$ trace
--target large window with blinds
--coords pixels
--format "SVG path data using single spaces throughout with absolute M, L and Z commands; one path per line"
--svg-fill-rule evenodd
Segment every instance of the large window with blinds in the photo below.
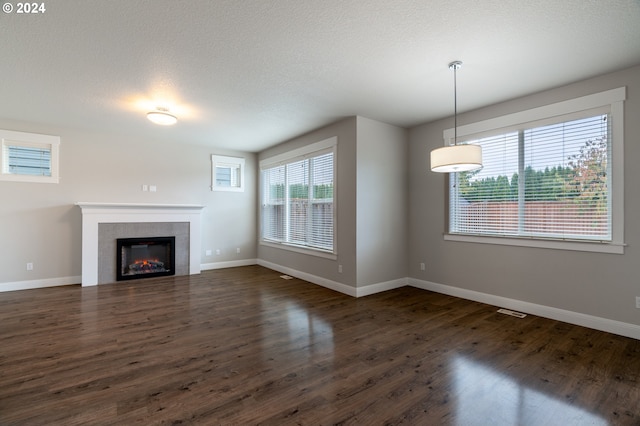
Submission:
M 595 97 L 582 98 L 576 103 L 556 104 L 554 108 L 545 108 L 519 114 L 501 122 L 508 126 L 465 135 L 464 142 L 483 146 L 483 168 L 472 172 L 451 173 L 449 189 L 449 236 L 498 237 L 520 239 L 519 245 L 531 245 L 521 240 L 540 241 L 559 249 L 558 243 L 583 243 L 572 248 L 600 251 L 620 252 L 622 248 L 622 163 L 621 158 L 622 150 L 621 103 L 625 96 L 623 90 L 606 92 Z M 523 122 L 518 121 L 528 116 L 534 120 Z M 610 247 L 603 250 L 593 243 Z M 603 105 L 602 98 L 610 99 Z
M 0 180 L 49 183 L 58 183 L 58 154 L 60 137 L 5 130 L 0 130 Z
M 307 249 L 327 253 L 334 253 L 335 193 L 335 154 L 336 138 L 331 138 L 297 150 L 261 161 L 261 242 L 269 244 L 277 244 L 282 247 Z

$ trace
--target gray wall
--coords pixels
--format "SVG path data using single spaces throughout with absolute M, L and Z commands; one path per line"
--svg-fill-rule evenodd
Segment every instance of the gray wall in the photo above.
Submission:
M 215 152 L 219 154 L 244 156 L 247 160 L 245 193 L 210 192 L 210 148 L 181 141 L 166 143 L 114 134 L 109 135 L 44 125 L 0 120 L 0 128 L 61 136 L 61 180 L 59 184 L 0 182 L 0 287 L 5 283 L 81 275 L 81 213 L 75 202 L 84 201 L 204 204 L 201 263 L 210 263 L 257 258 L 355 287 L 406 277 L 640 325 L 640 311 L 635 308 L 635 296 L 640 296 L 639 252 L 640 224 L 637 219 L 640 201 L 635 183 L 640 181 L 640 169 L 634 165 L 640 155 L 640 67 L 635 67 L 459 115 L 460 125 L 627 85 L 625 108 L 625 255 L 617 255 L 443 241 L 445 226 L 445 176 L 428 171 L 429 150 L 442 145 L 442 131 L 453 126 L 453 118 L 418 126 L 408 131 L 408 191 L 404 214 L 409 224 L 402 228 L 402 190 L 390 204 L 372 194 L 374 187 L 396 188 L 403 185 L 401 148 L 401 129 L 353 116 L 260 153 L 260 159 L 337 135 L 338 139 L 337 182 L 337 261 L 257 245 L 257 158 L 253 153 Z M 140 192 L 141 184 L 158 185 L 158 193 Z M 386 164 L 392 165 L 388 174 L 374 174 Z M 406 232 L 406 243 L 389 237 Z M 34 262 L 34 271 L 26 271 L 26 262 Z M 419 270 L 420 262 L 426 263 L 426 271 Z M 207 249 L 213 250 L 213 256 L 204 256 Z M 338 264 L 343 265 L 343 273 L 338 273 Z
M 444 241 L 446 205 L 445 198 L 447 176 L 430 172 L 428 168 L 429 151 L 443 144 L 442 133 L 444 129 L 453 127 L 453 119 L 445 119 L 410 129 L 409 164 L 409 213 L 410 231 L 408 240 L 410 257 L 409 277 L 432 282 L 619 321 L 640 325 L 640 310 L 635 308 L 635 296 L 640 296 L 640 252 L 637 245 L 640 240 L 640 224 L 637 213 L 640 208 L 640 199 L 636 183 L 640 181 L 640 169 L 635 164 L 640 157 L 640 66 L 610 74 L 459 115 L 457 122 L 461 125 L 627 85 L 627 99 L 625 103 L 625 241 L 628 245 L 624 255 L 606 254 Z M 426 262 L 426 271 L 420 271 L 419 262 Z
M 338 136 L 338 144 L 336 162 L 337 171 L 336 194 L 337 216 L 336 227 L 338 259 L 334 260 L 267 246 L 259 245 L 258 256 L 262 260 L 353 287 L 360 287 L 405 278 L 407 274 L 406 250 L 407 210 L 407 174 L 406 170 L 407 136 L 405 129 L 361 117 L 352 117 L 301 136 L 260 153 L 260 160 L 334 136 Z M 342 265 L 342 273 L 338 272 L 338 265 Z
M 314 131 L 259 153 L 259 160 L 265 159 L 275 155 L 335 136 L 338 138 L 336 161 L 336 196 L 337 214 L 335 232 L 337 239 L 337 260 L 329 259 L 262 245 L 258 245 L 258 257 L 262 260 L 344 284 L 349 286 L 356 287 L 356 144 L 356 117 L 351 117 Z M 343 273 L 338 273 L 338 265 L 342 265 Z
M 0 290 L 5 283 L 81 276 L 81 211 L 74 203 L 80 201 L 103 202 L 200 204 L 206 206 L 202 214 L 202 243 L 201 264 L 256 258 L 256 155 L 251 153 L 214 151 L 210 148 L 179 140 L 170 143 L 147 139 L 134 138 L 120 134 L 99 134 L 78 130 L 38 124 L 0 120 L 0 128 L 11 130 L 57 135 L 61 137 L 60 154 L 60 184 L 8 182 L 0 181 Z M 210 191 L 211 153 L 246 157 L 246 187 L 243 193 Z M 158 192 L 141 192 L 141 184 L 157 185 Z M 34 263 L 34 271 L 26 271 L 26 262 Z M 213 249 L 213 256 L 204 256 L 207 249 Z M 236 248 L 241 248 L 241 254 L 236 254 Z M 222 250 L 220 255 L 215 254 L 216 249 Z
M 357 255 L 357 283 L 359 287 L 404 278 L 407 274 L 407 171 L 407 130 L 358 116 L 357 121 L 357 190 L 356 194 L 357 224 L 356 249 Z

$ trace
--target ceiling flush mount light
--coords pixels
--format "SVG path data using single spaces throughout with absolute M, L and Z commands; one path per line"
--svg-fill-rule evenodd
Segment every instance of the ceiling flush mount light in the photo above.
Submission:
M 167 109 L 158 107 L 155 111 L 147 112 L 147 118 L 152 122 L 159 125 L 166 125 L 164 126 L 171 125 L 177 123 L 177 118 L 169 113 Z
M 449 68 L 454 71 L 454 143 L 453 145 L 440 148 L 433 150 L 430 155 L 431 171 L 435 172 L 444 173 L 470 171 L 478 169 L 482 167 L 482 150 L 480 146 L 471 144 L 457 145 L 457 101 L 456 72 L 462 65 L 462 61 L 454 61 L 449 64 Z

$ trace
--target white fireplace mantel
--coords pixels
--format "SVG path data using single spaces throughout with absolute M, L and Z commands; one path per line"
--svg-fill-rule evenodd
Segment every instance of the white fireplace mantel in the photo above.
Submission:
M 122 203 L 76 202 L 82 211 L 82 286 L 92 286 L 98 284 L 98 247 L 99 223 L 189 222 L 190 226 L 189 237 L 189 274 L 200 274 L 201 228 L 201 212 L 204 206 L 184 204 L 146 204 Z

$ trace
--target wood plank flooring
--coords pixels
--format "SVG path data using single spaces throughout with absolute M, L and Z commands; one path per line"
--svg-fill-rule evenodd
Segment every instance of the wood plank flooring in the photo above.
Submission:
M 408 287 L 357 299 L 296 279 L 284 281 L 276 271 L 257 266 L 203 272 L 200 276 L 162 278 L 89 287 L 71 286 L 0 293 L 0 425 L 253 425 L 640 425 L 640 341 L 533 316 L 520 319 L 497 313 L 495 307 Z

